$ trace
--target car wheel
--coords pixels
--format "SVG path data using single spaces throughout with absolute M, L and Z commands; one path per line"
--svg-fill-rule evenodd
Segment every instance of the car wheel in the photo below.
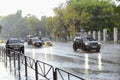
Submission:
M 73 46 L 74 51 L 78 50 L 77 49 L 77 47 L 74 43 Z
M 41 46 L 44 44 L 40 43 L 39 47 L 43 47 Z
M 97 52 L 100 52 L 100 49 L 96 49 Z
M 84 51 L 86 51 L 86 46 L 84 44 L 82 47 L 83 52 Z

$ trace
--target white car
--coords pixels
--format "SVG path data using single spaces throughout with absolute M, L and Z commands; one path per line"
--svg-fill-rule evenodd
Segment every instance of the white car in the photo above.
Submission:
M 41 40 L 43 45 L 45 45 L 52 46 L 53 44 L 53 42 L 48 38 L 42 38 Z

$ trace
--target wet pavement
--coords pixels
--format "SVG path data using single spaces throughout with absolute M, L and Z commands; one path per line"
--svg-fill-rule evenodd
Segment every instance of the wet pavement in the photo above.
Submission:
M 5 67 L 4 64 L 4 63 L 0 57 L 0 80 L 16 80 L 14 74 L 10 72 L 10 69 Z
M 72 42 L 63 43 L 59 42 L 55 42 L 53 46 L 44 46 L 41 48 L 36 48 L 32 46 L 28 46 L 25 42 L 25 55 L 26 55 L 36 60 L 39 60 L 47 63 L 53 66 L 69 72 L 74 74 L 87 80 L 120 80 L 120 44 L 112 43 L 102 43 L 102 47 L 100 51 L 101 52 L 90 51 L 92 52 L 85 52 L 81 50 L 74 51 L 72 48 Z M 0 62 L 0 67 L 1 73 L 4 73 L 0 76 L 0 80 L 18 80 L 14 78 L 14 73 L 11 73 L 9 70 L 9 68 L 5 68 L 4 63 L 2 62 Z M 34 80 L 33 77 L 29 76 L 29 80 Z M 24 78 L 20 80 L 25 80 Z M 24 74 L 21 75 L 24 77 Z M 32 73 L 33 71 L 29 72 Z
M 46 47 L 38 48 L 34 48 L 30 46 L 29 45 L 27 49 L 26 47 L 26 55 L 27 55 L 33 58 L 47 63 L 64 70 L 72 73 L 87 80 L 120 80 L 120 44 L 108 43 L 102 43 L 102 47 L 100 51 L 101 52 L 90 51 L 92 52 L 85 52 L 81 50 L 73 51 L 72 46 L 72 42 L 62 43 L 56 43 L 58 42 L 54 43 L 53 47 Z M 32 52 L 32 54 L 29 53 Z
M 14 74 L 10 72 L 10 69 L 8 68 L 6 68 L 5 64 L 2 57 L 0 55 L 0 80 L 16 80 Z M 0 43 L 1 46 L 5 46 L 5 44 L 4 43 Z

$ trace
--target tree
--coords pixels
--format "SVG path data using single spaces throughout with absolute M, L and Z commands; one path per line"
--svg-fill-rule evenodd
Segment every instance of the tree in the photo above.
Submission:
M 27 15 L 26 20 L 28 25 L 27 25 L 29 32 L 30 35 L 34 35 L 36 32 L 35 31 L 37 30 L 35 29 L 39 27 L 39 23 L 40 23 L 39 19 L 33 15 Z
M 15 37 L 17 32 L 17 27 L 16 26 L 21 19 L 22 19 L 21 14 L 22 12 L 21 11 L 17 11 L 17 13 L 15 14 L 11 14 L 7 16 L 4 17 L 1 21 L 2 24 L 4 24 L 2 31 L 3 31 L 2 34 L 4 34 L 7 38 L 8 36 L 6 35 L 10 35 L 11 37 Z
M 71 5 L 73 9 L 77 14 L 79 16 L 80 22 L 79 21 L 80 28 L 84 28 L 83 27 L 87 30 L 86 31 L 90 30 L 94 31 L 92 30 L 102 30 L 102 29 L 107 27 L 111 29 L 115 26 L 113 25 L 115 25 L 113 20 L 116 16 L 116 14 L 114 14 L 114 11 L 115 5 L 110 2 L 112 0 L 80 0 L 78 1 L 74 0 L 70 0 L 71 4 Z M 77 30 L 79 28 L 78 26 Z

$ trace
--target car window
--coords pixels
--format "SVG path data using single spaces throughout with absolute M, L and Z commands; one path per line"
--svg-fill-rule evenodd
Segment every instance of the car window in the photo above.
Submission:
M 33 38 L 32 41 L 39 41 L 39 39 L 35 38 Z
M 96 40 L 92 37 L 84 37 L 83 40 L 86 41 L 94 41 Z
M 50 39 L 48 38 L 44 38 L 41 40 L 46 41 L 50 41 Z
M 76 41 L 80 41 L 80 39 L 76 39 Z
M 20 40 L 9 40 L 9 43 L 22 43 L 22 41 Z

